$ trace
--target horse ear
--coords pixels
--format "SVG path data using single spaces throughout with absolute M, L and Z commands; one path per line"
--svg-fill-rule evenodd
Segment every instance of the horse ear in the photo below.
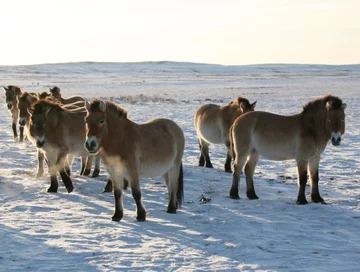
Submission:
M 344 103 L 341 105 L 341 109 L 345 110 L 347 106 L 347 105 L 348 104 Z
M 46 110 L 45 113 L 46 116 L 52 108 L 50 105 Z
M 331 101 L 328 101 L 326 104 L 327 111 L 328 110 L 330 110 L 332 105 Z
M 22 93 L 20 88 L 18 87 L 15 88 L 15 92 L 17 95 L 21 95 Z
M 85 101 L 85 108 L 89 113 L 90 109 L 90 103 L 87 101 Z
M 27 110 L 30 115 L 32 115 L 34 113 L 34 109 L 30 108 L 27 109 Z
M 254 110 L 256 105 L 257 101 L 256 101 L 250 105 L 250 107 L 253 111 Z
M 240 105 L 240 107 L 243 113 L 246 111 L 246 106 L 244 102 L 241 102 Z
M 5 91 L 5 92 L 9 90 L 6 86 L 3 86 L 3 87 Z
M 105 112 L 106 108 L 106 105 L 104 101 L 100 101 L 99 105 L 99 109 L 103 112 Z

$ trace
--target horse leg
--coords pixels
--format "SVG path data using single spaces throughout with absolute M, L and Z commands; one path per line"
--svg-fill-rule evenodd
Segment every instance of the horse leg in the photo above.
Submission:
M 200 144 L 200 139 L 199 141 L 199 148 L 200 152 L 199 161 L 199 166 L 202 167 L 205 165 L 205 157 L 203 156 L 201 142 Z
M 309 161 L 308 168 L 310 177 L 311 185 L 311 198 L 312 202 L 326 204 L 326 203 L 324 200 L 320 195 L 318 187 L 319 176 L 318 167 L 319 169 L 320 156 L 317 156 L 315 157 Z
M 84 175 L 83 174 L 85 170 L 87 158 L 86 156 L 82 156 L 81 159 L 81 166 L 80 175 Z
M 67 157 L 67 158 L 64 163 L 64 169 L 67 175 L 70 177 L 71 173 L 71 168 L 74 160 L 74 156 L 69 154 Z
M 22 126 L 21 125 L 19 129 L 20 131 L 20 137 L 19 141 L 22 142 L 24 141 L 24 127 Z
M 41 178 L 43 176 L 44 170 L 44 164 L 45 156 L 43 152 L 41 152 L 38 148 L 37 152 L 38 166 L 36 177 L 37 178 Z
M 16 123 L 13 122 L 12 124 L 12 128 L 15 141 L 16 140 L 17 140 L 18 135 L 17 134 L 17 130 Z
M 259 159 L 259 154 L 256 152 L 251 152 L 248 158 L 247 162 L 245 166 L 246 186 L 246 194 L 249 199 L 258 199 L 258 197 L 255 192 L 253 179 L 253 175 L 255 170 L 255 168 Z
M 173 168 L 163 175 L 166 184 L 168 189 L 168 194 L 169 200 L 168 204 L 167 213 L 176 213 L 177 207 L 177 196 L 178 182 L 179 170 L 175 167 L 173 167 Z
M 49 156 L 47 153 L 47 159 L 48 169 L 49 171 L 51 184 L 47 191 L 48 192 L 56 193 L 58 189 L 58 184 L 57 175 L 56 177 L 57 171 L 55 162 L 55 158 L 52 158 L 55 156 Z
M 110 177 L 109 181 L 113 181 L 112 182 L 114 189 L 114 194 L 115 208 L 114 213 L 112 217 L 112 221 L 120 221 L 123 217 L 124 210 L 123 207 L 123 195 L 122 188 L 121 179 L 120 179 L 116 177 Z
M 67 160 L 67 154 L 65 153 L 59 153 L 57 159 L 56 165 L 61 167 L 60 174 L 60 175 L 65 186 L 69 194 L 70 193 L 73 191 L 74 187 L 72 182 L 69 176 L 66 171 L 66 167 L 64 167 L 65 164 Z
M 88 176 L 90 174 L 92 165 L 93 157 L 95 156 L 91 155 L 90 156 L 84 157 L 82 157 L 82 161 L 83 160 L 85 159 L 86 163 L 85 165 L 85 169 L 83 170 L 81 174 L 85 176 Z
M 305 193 L 305 189 L 307 181 L 307 162 L 299 161 L 297 162 L 298 176 L 298 189 L 297 204 L 301 204 L 303 205 L 308 203 L 306 199 Z
M 227 150 L 227 155 L 224 167 L 225 168 L 225 172 L 232 173 L 231 166 L 231 161 L 232 159 L 230 151 L 230 142 L 228 141 L 226 142 Z
M 107 181 L 107 183 L 103 190 L 103 193 L 108 192 L 112 192 L 113 188 L 113 183 L 110 177 Z
M 205 160 L 205 167 L 208 168 L 213 168 L 213 166 L 210 159 L 209 154 L 209 144 L 207 142 L 203 141 L 201 141 L 200 144 L 201 152 L 201 156 L 203 156 Z
M 137 215 L 136 219 L 139 221 L 145 221 L 146 219 L 146 211 L 143 205 L 141 198 L 141 194 L 139 180 L 139 176 L 137 172 L 136 173 L 137 169 L 131 169 L 129 174 L 129 180 L 133 197 L 136 203 L 137 209 Z
M 98 155 L 95 155 L 95 167 L 93 172 L 92 177 L 98 177 L 100 172 L 100 163 L 101 157 L 98 153 Z

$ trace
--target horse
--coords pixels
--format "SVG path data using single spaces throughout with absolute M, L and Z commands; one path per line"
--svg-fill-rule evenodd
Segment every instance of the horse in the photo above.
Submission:
M 209 147 L 210 143 L 215 144 L 225 144 L 228 150 L 226 160 L 224 167 L 226 172 L 231 172 L 231 156 L 229 150 L 229 130 L 235 119 L 242 114 L 249 111 L 254 111 L 256 104 L 256 100 L 254 103 L 250 104 L 249 100 L 240 96 L 235 99 L 225 106 L 221 106 L 213 104 L 206 104 L 198 108 L 194 117 L 194 121 L 200 149 L 199 166 L 204 166 L 209 168 L 213 168 L 209 155 Z
M 18 111 L 19 113 L 18 106 L 17 97 L 22 93 L 20 88 L 18 86 L 10 85 L 8 86 L 3 86 L 5 93 L 5 101 L 7 105 L 8 111 L 9 109 L 12 119 L 12 127 L 14 139 L 17 140 L 18 138 L 17 130 L 18 116 Z M 23 131 L 23 127 L 20 127 L 20 136 L 19 140 L 21 143 L 24 139 Z
M 232 185 L 230 191 L 230 198 L 239 200 L 238 189 L 241 170 L 244 168 L 246 179 L 246 194 L 249 199 L 257 199 L 258 197 L 255 192 L 253 181 L 253 175 L 260 155 L 269 160 L 284 160 L 295 159 L 297 164 L 298 180 L 298 189 L 297 204 L 307 204 L 305 193 L 308 171 L 310 176 L 311 186 L 311 202 L 327 204 L 320 195 L 318 186 L 319 178 L 319 171 L 320 155 L 324 150 L 329 140 L 335 146 L 341 145 L 341 137 L 345 131 L 345 112 L 346 104 L 337 96 L 327 95 L 308 102 L 303 108 L 301 113 L 289 116 L 277 115 L 272 113 L 256 111 L 247 113 L 237 118 L 230 130 L 230 143 L 232 155 L 234 160 L 233 165 L 233 170 Z
M 31 104 L 38 100 L 40 96 L 38 94 L 25 92 L 18 97 L 19 119 L 19 123 L 20 127 L 24 127 L 27 132 L 27 135 L 30 135 L 29 128 L 29 121 L 30 115 L 28 110 L 31 106 Z M 87 157 L 82 157 L 81 162 L 81 167 L 80 174 L 85 176 L 90 175 L 93 158 L 93 156 L 89 156 Z M 41 178 L 44 172 L 43 162 L 44 160 L 44 156 L 40 149 L 38 149 L 38 167 L 36 177 Z M 100 170 L 100 156 L 95 156 L 95 167 L 93 172 L 92 177 L 96 177 L 99 176 Z M 70 167 L 72 164 L 74 157 L 69 154 L 67 162 L 65 166 L 67 174 L 70 175 Z M 72 104 L 63 105 L 64 108 L 71 109 L 76 109 L 82 107 L 76 103 Z M 35 146 L 37 145 L 31 136 L 30 139 Z M 45 99 L 53 99 L 49 96 L 45 96 Z M 82 106 L 84 107 L 84 102 L 82 102 Z
M 74 188 L 71 180 L 65 168 L 64 168 L 68 155 L 86 157 L 90 155 L 84 147 L 85 135 L 85 124 L 84 120 L 86 113 L 85 109 L 67 109 L 57 102 L 47 99 L 42 99 L 33 102 L 28 110 L 30 116 L 29 129 L 31 136 L 34 140 L 36 147 L 43 152 L 47 160 L 51 180 L 51 184 L 47 191 L 50 192 L 57 192 L 58 184 L 56 174 L 58 171 L 69 194 Z
M 63 98 L 60 93 L 60 88 L 56 86 L 52 87 L 54 88 L 50 88 L 50 93 L 52 97 L 62 104 L 71 104 L 75 102 L 81 101 L 85 101 L 86 100 L 82 97 L 78 96 L 74 96 L 67 98 Z
M 180 127 L 172 120 L 160 118 L 151 120 L 142 124 L 138 124 L 128 119 L 126 110 L 110 101 L 95 100 L 90 103 L 86 103 L 87 114 L 85 119 L 86 127 L 86 138 L 85 145 L 90 154 L 95 154 L 100 153 L 112 181 L 114 189 L 115 210 L 111 220 L 116 221 L 120 221 L 123 216 L 123 194 L 124 180 L 128 181 L 131 187 L 132 195 L 136 203 L 137 209 L 137 221 L 144 221 L 146 218 L 146 212 L 142 203 L 139 179 L 143 177 L 153 177 L 162 176 L 167 186 L 169 198 L 167 210 L 168 213 L 176 213 L 177 209 L 181 207 L 183 196 L 183 175 L 182 160 L 185 142 L 184 134 Z

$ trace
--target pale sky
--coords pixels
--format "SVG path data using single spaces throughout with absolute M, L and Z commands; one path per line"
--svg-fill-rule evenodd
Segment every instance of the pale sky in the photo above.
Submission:
M 360 0 L 178 0 L 96 0 L 0 0 L 0 24 L 1 30 L 0 65 L 29 64 L 86 61 L 121 62 L 156 61 L 164 60 L 222 64 L 300 63 L 331 64 L 347 64 L 360 63 Z

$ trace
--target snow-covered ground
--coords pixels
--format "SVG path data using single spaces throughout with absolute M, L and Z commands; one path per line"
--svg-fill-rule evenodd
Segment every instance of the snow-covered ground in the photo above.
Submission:
M 166 117 L 175 120 L 185 132 L 186 144 L 184 157 L 185 203 L 176 215 L 166 213 L 167 195 L 165 184 L 161 179 L 142 179 L 141 184 L 144 204 L 148 211 L 147 222 L 137 222 L 135 218 L 135 203 L 129 191 L 124 194 L 125 215 L 121 222 L 112 222 L 113 195 L 101 193 L 107 177 L 104 167 L 99 178 L 79 176 L 79 160 L 74 161 L 73 170 L 74 191 L 68 195 L 61 181 L 58 194 L 46 193 L 50 183 L 48 173 L 40 180 L 35 179 L 36 151 L 30 142 L 17 143 L 13 141 L 9 113 L 4 102 L 0 108 L 0 256 L 0 271 L 244 271 L 359 271 L 360 259 L 360 135 L 360 125 L 358 108 L 360 104 L 360 66 L 281 65 L 226 66 L 189 63 L 154 62 L 150 63 L 79 63 L 26 66 L 0 66 L 0 85 L 19 85 L 22 89 L 39 92 L 56 85 L 61 88 L 63 96 L 80 95 L 88 99 L 99 98 L 112 100 L 127 109 L 129 118 L 137 122 L 142 122 L 154 117 Z M 199 106 L 206 103 L 226 104 L 239 95 L 246 96 L 251 102 L 258 100 L 257 109 L 284 114 L 298 113 L 309 100 L 329 93 L 341 97 L 348 106 L 346 110 L 346 132 L 339 148 L 329 144 L 322 156 L 320 167 L 320 193 L 329 205 L 312 204 L 301 206 L 295 204 L 297 193 L 295 161 L 274 162 L 261 159 L 255 172 L 255 185 L 259 200 L 246 199 L 243 177 L 240 186 L 240 201 L 228 198 L 232 175 L 223 171 L 226 150 L 224 146 L 211 146 L 211 156 L 215 169 L 198 168 L 198 145 L 192 117 Z

